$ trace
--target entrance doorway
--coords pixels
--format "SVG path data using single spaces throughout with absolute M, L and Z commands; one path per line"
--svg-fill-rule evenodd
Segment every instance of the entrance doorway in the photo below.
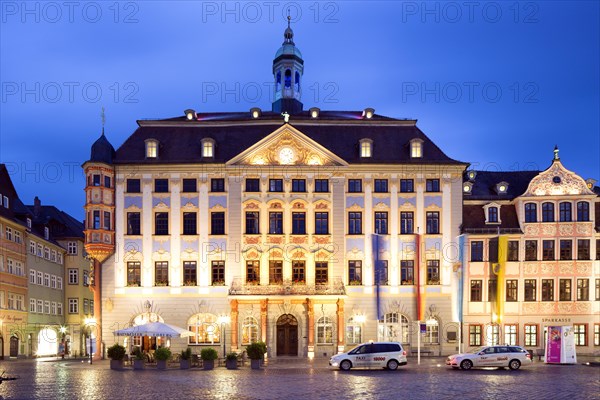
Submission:
M 298 356 L 298 321 L 292 314 L 282 314 L 277 321 L 277 356 Z
M 10 339 L 10 351 L 9 356 L 12 357 L 18 357 L 19 341 L 19 340 L 16 336 L 12 336 Z
M 4 341 L 2 335 L 0 335 L 0 360 L 4 360 Z

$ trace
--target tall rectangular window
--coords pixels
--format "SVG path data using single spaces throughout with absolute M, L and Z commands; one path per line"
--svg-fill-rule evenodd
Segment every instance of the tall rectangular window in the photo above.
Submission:
M 388 232 L 388 213 L 386 212 L 375 212 L 375 233 L 378 234 L 387 234 Z
M 127 193 L 139 193 L 141 192 L 140 179 L 127 179 L 126 184 L 126 189 Z
M 111 216 L 110 212 L 104 211 L 103 214 L 103 223 L 104 229 L 109 230 L 111 229 Z
M 374 192 L 377 193 L 387 193 L 388 191 L 388 180 L 386 179 L 375 179 L 374 186 Z
M 427 212 L 426 215 L 426 233 L 429 234 L 439 234 L 439 212 Z
M 426 192 L 439 192 L 440 190 L 439 179 L 426 179 Z
M 560 240 L 560 260 L 571 260 L 572 258 L 572 240 Z
M 482 300 L 482 280 L 471 280 L 471 284 L 470 301 L 473 302 L 481 302 Z
M 571 290 L 572 280 L 570 279 L 560 279 L 559 282 L 559 301 L 571 301 L 572 299 L 572 294 L 571 296 L 572 288 Z
M 328 228 L 329 224 L 328 219 L 329 213 L 327 212 L 315 212 L 315 234 L 329 234 Z
M 534 324 L 526 324 L 525 326 L 524 324 L 525 334 L 525 346 L 528 347 L 536 347 L 538 344 L 538 326 Z
M 93 177 L 93 186 L 100 186 L 101 179 L 101 175 L 97 174 L 94 174 Z
M 77 314 L 79 313 L 78 304 L 78 300 L 80 299 L 74 298 L 69 298 L 68 301 L 68 313 L 71 314 Z M 39 306 L 38 308 L 38 312 L 42 312 L 39 310 Z
M 67 254 L 72 255 L 77 255 L 78 253 L 78 246 L 77 242 L 71 241 L 69 242 L 68 243 Z
M 98 210 L 94 210 L 93 213 L 93 229 L 101 229 L 100 215 L 100 211 Z M 7 234 L 7 239 L 9 239 L 8 236 Z
M 246 224 L 246 234 L 258 234 L 260 233 L 259 228 L 259 212 L 246 212 L 246 218 L 245 216 Z
M 410 193 L 414 192 L 414 180 L 412 179 L 401 179 L 400 182 L 400 192 L 405 193 Z
M 542 222 L 554 222 L 554 204 L 552 203 L 547 202 L 542 204 Z
M 127 215 L 127 235 L 140 235 L 141 233 L 141 227 L 140 223 L 141 221 L 139 212 L 128 212 Z
M 497 223 L 498 221 L 498 207 L 489 207 L 487 211 L 488 211 L 488 218 L 487 222 L 492 223 Z
M 362 285 L 362 261 L 358 260 L 350 260 L 348 263 L 348 267 L 349 285 Z
M 196 179 L 192 179 L 184 178 L 183 180 L 182 191 L 185 193 L 192 193 L 197 192 L 197 181 Z
M 353 193 L 358 193 L 362 192 L 362 180 L 360 179 L 349 179 L 348 184 L 348 192 Z
M 306 180 L 304 179 L 292 179 L 292 192 L 298 192 L 303 193 L 301 192 L 306 192 Z
M 576 346 L 587 346 L 587 324 L 575 324 L 574 323 L 573 328 L 575 343 Z
M 277 285 L 282 284 L 283 280 L 283 261 L 279 260 L 269 260 L 269 284 Z
M 183 215 L 183 235 L 196 235 L 197 233 L 197 213 L 195 212 L 184 212 Z
M 306 213 L 302 212 L 293 212 L 292 215 L 292 234 L 297 235 L 302 235 L 306 234 Z
M 519 261 L 519 241 L 508 241 L 508 248 L 507 261 Z
M 225 190 L 225 182 L 224 178 L 212 178 L 211 181 L 211 192 L 224 192 Z
M 400 233 L 403 234 L 413 234 L 414 232 L 414 213 L 412 212 L 401 212 L 400 215 Z
M 517 344 L 517 325 L 513 324 L 506 324 L 504 328 L 505 336 L 505 344 L 509 345 L 510 346 L 516 346 Z
M 214 286 L 218 286 L 225 285 L 225 260 L 212 260 L 211 263 L 211 284 Z
M 354 235 L 362 234 L 362 212 L 349 212 L 348 215 L 348 233 L 351 234 L 356 234 Z
M 155 215 L 155 235 L 168 235 L 169 233 L 168 229 L 169 225 L 169 222 L 168 213 L 164 212 L 156 212 Z
M 281 179 L 269 179 L 269 191 L 272 192 L 283 192 L 283 180 Z
M 525 243 L 525 261 L 537 261 L 537 244 L 538 244 L 537 240 L 526 240 Z
M 430 285 L 439 285 L 440 283 L 440 271 L 439 260 L 427 260 L 427 284 Z
M 256 260 L 252 260 L 250 261 L 246 261 L 246 282 L 250 284 L 259 284 L 260 280 L 260 261 Z
M 414 261 L 412 260 L 402 260 L 401 263 L 401 285 L 414 285 Z
M 315 263 L 315 284 L 319 284 L 323 285 L 328 283 L 328 262 L 318 261 L 316 262 Z
M 315 179 L 315 187 L 314 192 L 319 192 L 324 193 L 329 192 L 329 180 L 327 179 Z
M 594 324 L 594 346 L 600 346 L 600 324 L 596 324 L 598 323 Z
M 541 301 L 554 301 L 554 280 L 552 279 L 542 279 L 542 286 L 541 291 L 542 289 L 541 296 L 542 296 Z
M 168 273 L 168 262 L 164 261 L 159 261 L 161 262 L 155 262 L 155 286 L 168 286 L 169 284 Z
M 537 222 L 537 205 L 534 203 L 526 203 L 524 207 L 525 215 L 525 222 L 531 223 L 536 222 Z
M 197 286 L 197 265 L 196 261 L 183 261 L 183 281 L 185 286 Z
M 482 326 L 480 325 L 469 325 L 469 346 L 475 347 L 476 346 L 481 346 L 482 344 L 481 338 L 482 336 Z
M 571 203 L 567 202 L 561 202 L 559 205 L 559 221 L 562 222 L 569 222 L 572 220 L 572 216 Z
M 303 260 L 293 260 L 292 263 L 292 282 L 295 283 L 302 284 L 306 283 L 306 274 L 305 261 Z
M 104 179 L 104 186 L 107 188 L 111 188 L 111 178 L 109 176 L 105 176 Z
M 269 234 L 283 234 L 283 213 L 281 212 L 269 212 Z
M 497 280 L 493 279 L 489 279 L 488 282 L 488 302 L 494 301 L 496 300 L 497 286 Z
M 74 285 L 78 284 L 79 280 L 78 279 L 78 269 L 74 268 L 68 270 L 68 284 L 73 285 Z M 37 283 L 40 284 L 41 284 L 41 282 Z M 40 274 L 42 273 L 37 273 Z
M 537 280 L 535 279 L 525 279 L 524 282 L 524 300 L 527 301 L 536 301 L 537 284 Z
M 542 260 L 545 261 L 551 261 L 555 260 L 555 244 L 554 240 L 543 240 L 543 249 Z
M 577 279 L 577 301 L 589 301 L 589 279 L 585 278 L 581 279 Z
M 223 212 L 211 212 L 211 235 L 224 235 L 225 233 L 225 213 Z
M 133 262 L 129 261 L 131 262 L 127 262 L 127 286 L 141 286 L 141 263 L 137 261 Z
M 245 191 L 248 192 L 260 192 L 260 179 L 258 178 L 247 178 L 245 181 Z
M 590 240 L 588 239 L 578 239 L 577 242 L 577 259 L 580 260 L 590 260 Z
M 483 241 L 472 241 L 471 244 L 471 261 L 474 262 L 479 262 L 483 261 Z
M 600 260 L 600 239 L 596 239 L 596 260 Z
M 168 179 L 155 179 L 154 182 L 154 192 L 159 193 L 165 193 L 169 192 L 169 183 Z
M 600 278 L 596 278 L 595 281 L 595 299 L 596 301 L 600 301 Z
M 589 203 L 584 201 L 577 203 L 577 221 L 589 221 Z
M 507 280 L 506 283 L 506 301 L 509 302 L 514 302 L 518 301 L 518 280 Z

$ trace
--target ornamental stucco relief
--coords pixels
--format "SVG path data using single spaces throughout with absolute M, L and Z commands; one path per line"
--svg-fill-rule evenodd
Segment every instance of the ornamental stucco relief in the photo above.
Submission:
M 537 275 L 538 273 L 538 265 L 536 264 L 525 264 L 524 267 L 524 274 L 531 275 Z
M 576 174 L 566 169 L 559 160 L 554 160 L 553 164 L 547 169 L 532 179 L 524 196 L 539 196 L 568 195 L 593 194 L 589 189 L 583 179 Z
M 574 265 L 571 263 L 563 263 L 559 264 L 559 274 L 565 275 L 569 275 L 574 273 Z
M 556 226 L 552 224 L 552 225 L 543 224 L 542 227 L 541 231 L 542 235 L 548 236 L 552 236 L 556 235 Z
M 564 237 L 565 236 L 572 236 L 573 234 L 573 225 L 571 224 L 563 225 L 562 223 L 559 227 L 559 235 Z

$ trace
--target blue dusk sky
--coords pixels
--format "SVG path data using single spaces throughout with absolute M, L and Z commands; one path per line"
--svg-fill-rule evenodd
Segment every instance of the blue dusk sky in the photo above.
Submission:
M 450 157 L 472 163 L 473 168 L 488 170 L 546 169 L 551 162 L 554 145 L 558 145 L 563 164 L 583 177 L 600 180 L 600 48 L 599 1 L 465 2 L 333 2 L 209 2 L 177 1 L 71 2 L 1 1 L 0 52 L 1 109 L 0 114 L 0 162 L 6 163 L 21 199 L 30 205 L 37 194 L 44 204 L 53 204 L 82 220 L 84 197 L 81 164 L 89 158 L 90 146 L 101 135 L 101 107 L 106 107 L 106 136 L 117 149 L 136 128 L 136 119 L 178 117 L 187 108 L 203 111 L 244 111 L 254 107 L 271 109 L 272 58 L 282 42 L 288 8 L 291 16 L 295 42 L 305 60 L 302 100 L 306 109 L 313 106 L 331 110 L 360 110 L 372 106 L 378 114 L 399 118 L 416 118 L 421 129 Z

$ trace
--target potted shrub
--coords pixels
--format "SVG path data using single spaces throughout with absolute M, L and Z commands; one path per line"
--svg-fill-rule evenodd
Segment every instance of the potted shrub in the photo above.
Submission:
M 157 361 L 157 368 L 162 370 L 166 370 L 167 368 L 167 361 L 171 358 L 172 354 L 170 349 L 165 347 L 160 347 L 155 350 L 154 356 Z
M 134 370 L 143 370 L 145 367 L 145 355 L 141 349 L 141 348 L 136 346 L 133 351 L 132 354 L 134 358 L 133 362 L 133 366 Z
M 238 354 L 235 352 L 231 352 L 226 355 L 226 368 L 229 369 L 237 369 L 237 364 Z
M 186 350 L 182 350 L 181 352 L 180 359 L 180 369 L 189 369 L 192 356 L 192 349 L 188 347 Z
M 263 342 L 254 342 L 247 346 L 246 351 L 248 356 L 251 360 L 251 369 L 260 369 L 261 362 L 264 358 L 264 354 L 265 354 L 267 350 L 267 345 Z
M 206 370 L 210 370 L 214 368 L 214 360 L 218 359 L 218 355 L 217 351 L 213 348 L 208 347 L 210 348 L 205 348 L 201 350 L 200 356 L 203 361 L 203 369 Z
M 110 364 L 110 368 L 114 370 L 123 370 L 123 360 L 126 354 L 126 350 L 125 347 L 121 345 L 117 343 L 107 349 L 107 355 L 111 360 Z

